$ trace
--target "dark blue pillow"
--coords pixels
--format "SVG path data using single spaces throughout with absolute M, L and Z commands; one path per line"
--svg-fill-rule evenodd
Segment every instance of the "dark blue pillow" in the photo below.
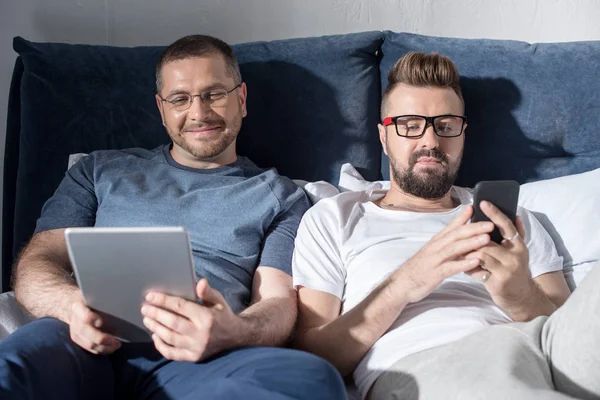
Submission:
M 382 49 L 383 57 L 381 65 L 382 87 L 387 84 L 387 74 L 397 59 L 409 51 L 438 52 L 451 58 L 459 68 L 468 121 L 464 159 L 458 181 L 459 185 L 472 186 L 480 180 L 501 179 L 512 179 L 522 182 L 551 178 L 586 171 L 600 167 L 600 141 L 598 113 L 600 109 L 600 81 L 595 66 L 600 64 L 600 41 L 564 43 L 532 44 L 514 41 L 438 38 L 411 34 L 386 32 Z M 382 159 L 382 173 L 388 178 L 388 159 Z
M 15 122 L 6 139 L 14 144 L 6 149 L 12 160 L 4 184 L 14 184 L 16 193 L 5 193 L 6 204 L 14 204 L 14 215 L 9 208 L 4 215 L 14 216 L 14 242 L 11 247 L 14 255 L 31 235 L 43 204 L 52 194 L 65 174 L 69 154 L 90 152 L 99 149 L 138 147 L 152 148 L 169 141 L 155 104 L 154 68 L 164 47 L 123 48 L 104 46 L 34 43 L 16 37 L 13 45 L 23 65 L 23 73 L 12 81 L 20 83 L 20 90 L 11 91 L 10 120 Z M 382 32 L 367 33 L 233 45 L 240 63 L 243 79 L 248 85 L 248 117 L 244 120 L 238 146 L 239 153 L 248 156 L 261 167 L 276 167 L 280 173 L 294 179 L 325 180 L 337 185 L 341 164 L 352 161 L 369 180 L 379 177 L 381 159 L 376 127 L 380 95 L 378 59 L 376 53 L 382 42 Z

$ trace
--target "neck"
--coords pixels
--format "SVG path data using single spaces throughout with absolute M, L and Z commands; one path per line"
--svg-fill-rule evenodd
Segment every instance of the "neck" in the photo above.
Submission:
M 213 157 L 201 159 L 196 157 L 174 144 L 170 150 L 171 155 L 176 162 L 187 167 L 199 169 L 211 169 L 220 167 L 234 163 L 237 159 L 237 155 L 234 148 L 228 148 L 223 152 Z
M 415 196 L 405 192 L 394 184 L 392 184 L 390 189 L 383 198 L 380 199 L 378 205 L 383 208 L 390 209 L 400 209 L 408 211 L 431 212 L 436 212 L 450 210 L 458 206 L 451 196 L 451 191 L 448 191 L 442 198 L 436 199 L 426 199 Z

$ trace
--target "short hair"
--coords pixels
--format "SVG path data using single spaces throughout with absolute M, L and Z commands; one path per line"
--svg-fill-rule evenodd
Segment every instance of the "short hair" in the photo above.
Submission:
M 455 64 L 449 58 L 438 53 L 409 52 L 399 59 L 388 73 L 388 84 L 382 96 L 381 109 L 381 119 L 385 117 L 384 113 L 388 98 L 391 92 L 400 84 L 406 84 L 411 86 L 422 87 L 451 88 L 458 96 L 464 106 L 464 101 L 459 81 L 460 77 L 459 72 Z
M 238 85 L 241 81 L 241 75 L 237 59 L 232 49 L 228 44 L 221 40 L 212 36 L 195 34 L 197 35 L 189 35 L 179 39 L 167 47 L 160 57 L 157 63 L 155 75 L 157 92 L 160 92 L 162 88 L 162 70 L 165 65 L 170 62 L 209 55 L 218 54 L 222 55 L 225 61 L 228 75 L 232 77 Z

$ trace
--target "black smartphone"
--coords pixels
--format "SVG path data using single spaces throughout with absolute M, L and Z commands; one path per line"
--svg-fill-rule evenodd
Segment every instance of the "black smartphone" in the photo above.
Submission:
M 470 222 L 491 221 L 480 209 L 480 202 L 484 200 L 493 204 L 497 207 L 515 224 L 519 192 L 520 186 L 518 182 L 509 180 L 503 181 L 482 181 L 476 184 L 474 191 L 474 202 L 473 200 L 474 212 Z M 500 244 L 503 239 L 497 226 L 490 234 L 491 240 Z

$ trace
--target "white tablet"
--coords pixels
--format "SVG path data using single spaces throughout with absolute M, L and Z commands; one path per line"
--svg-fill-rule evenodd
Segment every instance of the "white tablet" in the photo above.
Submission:
M 145 295 L 150 291 L 157 291 L 195 301 L 195 276 L 189 239 L 187 231 L 181 227 L 106 228 L 91 227 L 87 228 L 69 228 L 64 232 L 70 258 L 78 284 L 82 292 L 86 305 L 102 316 L 103 320 L 102 330 L 124 341 L 131 342 L 147 342 L 152 340 L 150 334 L 142 322 L 141 307 L 144 302 Z

